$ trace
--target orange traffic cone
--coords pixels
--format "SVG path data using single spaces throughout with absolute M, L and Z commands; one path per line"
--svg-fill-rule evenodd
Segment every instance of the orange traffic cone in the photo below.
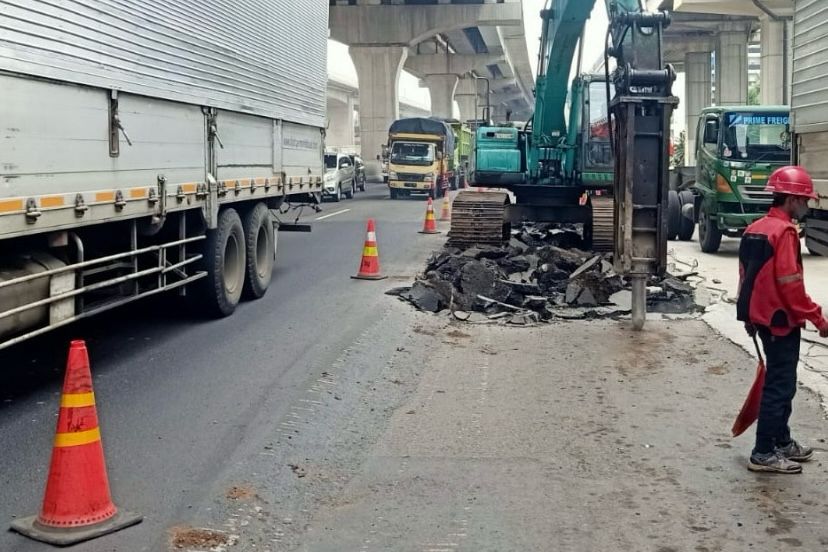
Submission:
M 451 221 L 450 206 L 450 201 L 448 191 L 443 199 L 440 218 L 439 221 Z
M 374 220 L 370 218 L 367 223 L 367 233 L 364 245 L 363 252 L 358 274 L 351 277 L 355 279 L 380 280 L 387 277 L 382 275 L 381 276 Z
M 440 232 L 436 228 L 436 221 L 434 211 L 433 202 L 430 196 L 428 199 L 426 212 L 423 229 L 418 233 L 425 234 L 439 234 Z
M 142 520 L 142 516 L 118 510 L 111 499 L 92 386 L 92 381 L 85 341 L 74 340 L 70 347 L 50 467 L 41 511 L 39 515 L 14 521 L 11 526 L 13 530 L 37 540 L 61 546 L 65 546 L 95 538 L 138 523 Z

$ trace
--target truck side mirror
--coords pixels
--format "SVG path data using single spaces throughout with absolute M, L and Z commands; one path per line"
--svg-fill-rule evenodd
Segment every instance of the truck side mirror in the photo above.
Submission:
M 441 152 L 437 152 L 436 156 L 437 160 L 442 160 L 443 158 L 443 153 Z

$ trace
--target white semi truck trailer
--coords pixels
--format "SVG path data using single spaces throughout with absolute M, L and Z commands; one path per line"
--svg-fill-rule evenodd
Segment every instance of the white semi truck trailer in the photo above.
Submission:
M 804 166 L 812 175 L 819 199 L 812 203 L 812 209 L 806 221 L 806 246 L 812 254 L 828 256 L 828 0 L 795 0 L 793 29 L 793 74 L 791 88 L 791 117 L 793 136 L 793 163 Z
M 275 261 L 275 212 L 291 203 L 316 203 L 322 187 L 326 100 L 328 0 L 236 0 L 232 2 L 195 0 L 0 0 L 0 348 L 146 296 L 177 290 L 214 315 L 231 315 L 241 297 L 260 298 L 267 290 Z

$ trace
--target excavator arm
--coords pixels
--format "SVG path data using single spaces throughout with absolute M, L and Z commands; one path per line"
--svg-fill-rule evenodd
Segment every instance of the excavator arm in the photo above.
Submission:
M 633 324 L 638 330 L 643 326 L 646 308 L 646 279 L 650 274 L 661 273 L 666 269 L 666 212 L 669 130 L 672 109 L 678 103 L 671 90 L 675 75 L 673 69 L 664 63 L 662 48 L 662 31 L 670 22 L 666 13 L 645 13 L 642 0 L 606 0 L 609 21 L 605 58 L 615 57 L 617 67 L 606 79 L 607 96 L 612 98 L 610 104 L 610 135 L 614 157 L 613 193 L 615 200 L 614 256 L 616 269 L 630 277 L 633 285 Z M 571 163 L 564 162 L 574 146 L 572 138 L 576 133 L 568 133 L 564 114 L 570 70 L 575 51 L 595 2 L 591 0 L 549 0 L 541 15 L 543 23 L 542 40 L 536 89 L 536 106 L 527 148 L 527 167 L 530 181 L 541 185 L 574 178 L 569 172 Z M 610 82 L 614 85 L 615 95 L 610 94 Z
M 577 112 L 569 123 L 576 126 L 568 130 L 565 113 L 572 62 L 596 0 L 548 0 L 541 13 L 542 25 L 534 114 L 524 130 L 499 127 L 477 128 L 472 176 L 473 185 L 508 189 L 514 192 L 514 205 L 505 193 L 462 194 L 455 199 L 455 209 L 449 241 L 456 244 L 483 243 L 482 238 L 497 243 L 508 237 L 510 222 L 528 220 L 585 223 L 585 236 L 591 234 L 590 240 L 603 244 L 612 242 L 616 269 L 632 280 L 634 329 L 643 327 L 646 308 L 646 281 L 649 276 L 666 270 L 666 216 L 670 114 L 678 101 L 671 93 L 675 72 L 663 62 L 662 31 L 670 23 L 667 14 L 645 12 L 642 0 L 605 0 L 609 21 L 606 37 L 606 57 L 616 59 L 616 69 L 606 75 L 606 97 L 610 98 L 606 124 L 614 157 L 612 199 L 593 197 L 588 203 L 581 201 L 587 190 L 575 156 L 579 127 L 586 126 Z

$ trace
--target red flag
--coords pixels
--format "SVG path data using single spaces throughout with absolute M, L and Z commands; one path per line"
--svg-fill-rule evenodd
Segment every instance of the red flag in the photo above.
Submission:
M 759 359 L 756 372 L 756 376 L 743 405 L 732 427 L 732 435 L 735 437 L 741 434 L 749 428 L 758 418 L 766 372 L 765 364 L 754 335 L 754 341 Z

